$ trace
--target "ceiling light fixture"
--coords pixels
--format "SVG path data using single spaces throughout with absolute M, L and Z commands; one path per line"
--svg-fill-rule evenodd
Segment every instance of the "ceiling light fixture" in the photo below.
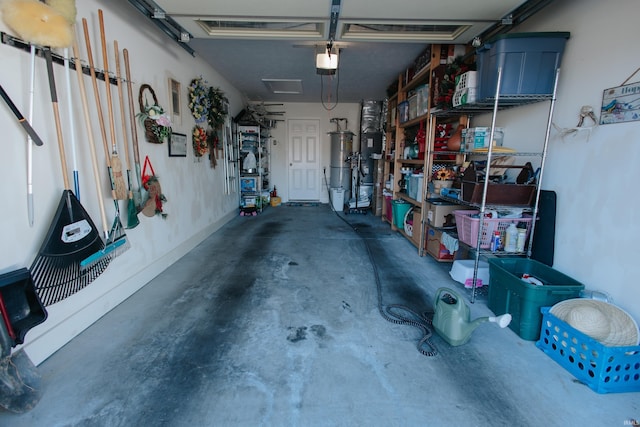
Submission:
M 316 54 L 316 70 L 318 74 L 325 75 L 331 75 L 335 74 L 338 67 L 339 54 L 337 48 L 334 49 L 331 39 L 326 45 L 326 49 L 322 52 Z

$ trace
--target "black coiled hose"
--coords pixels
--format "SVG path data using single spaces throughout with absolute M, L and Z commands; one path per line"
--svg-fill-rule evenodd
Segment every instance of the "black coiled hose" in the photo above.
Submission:
M 436 347 L 430 340 L 433 334 L 430 328 L 432 322 L 424 315 L 420 315 L 407 306 L 399 304 L 391 304 L 384 307 L 382 296 L 382 286 L 376 262 L 367 239 L 359 233 L 359 229 L 341 216 L 334 210 L 325 170 L 323 173 L 326 187 L 329 194 L 329 204 L 339 218 L 343 221 L 362 238 L 365 244 L 371 265 L 373 269 L 376 286 L 378 311 L 383 318 L 388 321 L 395 324 L 412 326 L 421 330 L 423 335 L 417 345 L 417 349 L 421 354 L 431 357 L 437 355 L 438 352 Z M 397 312 L 402 311 L 410 314 L 412 318 L 407 317 Z

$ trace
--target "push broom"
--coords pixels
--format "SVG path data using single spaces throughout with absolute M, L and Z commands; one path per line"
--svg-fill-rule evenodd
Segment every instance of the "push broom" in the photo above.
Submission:
M 96 263 L 100 263 L 105 259 L 111 259 L 119 255 L 130 248 L 123 226 L 120 220 L 120 211 L 118 201 L 116 194 L 116 185 L 113 176 L 110 160 L 110 155 L 106 139 L 106 131 L 102 114 L 96 75 L 94 65 L 90 39 L 88 29 L 87 20 L 82 18 L 83 27 L 92 82 L 96 98 L 102 137 L 103 137 L 103 144 L 111 188 L 112 196 L 114 200 L 115 212 L 115 217 L 111 228 L 107 235 L 107 239 L 106 246 L 85 259 L 81 263 L 81 268 L 86 269 L 92 268 Z M 104 75 L 107 85 L 110 85 L 108 72 L 105 71 Z M 99 15 L 102 28 L 102 11 L 99 9 Z M 109 105 L 108 108 L 113 108 Z

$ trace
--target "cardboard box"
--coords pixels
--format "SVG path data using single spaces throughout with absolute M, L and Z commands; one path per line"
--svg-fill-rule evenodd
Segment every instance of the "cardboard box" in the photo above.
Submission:
M 455 257 L 455 251 L 453 254 L 449 252 L 441 242 L 442 232 L 429 227 L 428 226 L 426 234 L 426 251 L 438 261 L 453 261 Z
M 453 203 L 437 199 L 430 199 L 427 203 L 427 223 L 432 227 L 439 228 L 445 226 L 445 223 L 449 224 L 449 223 L 453 224 L 456 222 L 452 211 L 459 210 L 463 210 L 468 209 L 468 207 Z M 447 218 L 448 214 L 452 217 Z
M 413 217 L 412 234 L 411 239 L 416 245 L 420 245 L 420 239 L 422 232 L 421 213 L 421 209 L 414 208 L 413 213 Z

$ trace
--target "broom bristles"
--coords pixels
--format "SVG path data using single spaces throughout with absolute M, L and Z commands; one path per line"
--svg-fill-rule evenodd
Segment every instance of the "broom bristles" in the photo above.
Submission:
M 130 248 L 130 244 L 125 237 L 106 245 L 105 248 L 93 254 L 82 261 L 81 260 L 80 266 L 81 270 L 85 271 L 106 260 L 110 261 L 125 252 Z
M 125 252 L 131 247 L 126 237 L 123 226 L 118 215 L 117 215 L 114 220 L 107 242 L 104 248 L 91 255 L 80 262 L 80 266 L 81 270 L 89 269 L 106 259 L 112 260 L 113 259 Z

